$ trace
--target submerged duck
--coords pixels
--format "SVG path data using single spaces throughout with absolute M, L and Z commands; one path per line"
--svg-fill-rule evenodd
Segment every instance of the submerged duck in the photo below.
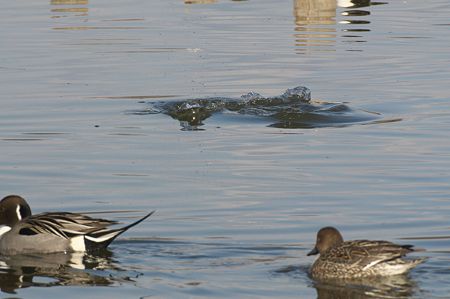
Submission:
M 414 251 L 413 245 L 400 245 L 385 241 L 356 240 L 350 241 L 344 241 L 342 236 L 336 228 L 332 227 L 323 227 L 317 234 L 317 238 L 315 246 L 307 255 L 312 255 L 321 254 L 312 266 L 310 271 L 313 278 L 340 278 L 345 279 L 360 278 L 376 276 L 385 276 L 402 274 L 421 263 L 425 260 L 425 258 L 409 259 L 402 259 L 405 255 Z
M 78 252 L 91 252 L 106 248 L 114 239 L 127 230 L 143 221 L 153 214 L 154 211 L 148 214 L 135 222 L 123 227 L 114 229 L 108 228 L 112 225 L 117 224 L 117 221 L 94 218 L 81 214 L 64 212 L 51 212 L 32 215 L 30 207 L 23 197 L 16 195 L 10 195 L 3 198 L 0 202 L 0 254 L 5 255 L 37 253 Z

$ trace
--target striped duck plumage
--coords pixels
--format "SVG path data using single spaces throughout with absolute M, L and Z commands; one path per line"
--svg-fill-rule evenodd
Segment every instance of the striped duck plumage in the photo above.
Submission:
M 17 195 L 10 195 L 3 198 L 0 202 L 0 254 L 44 253 L 61 252 L 81 252 L 85 251 L 90 252 L 106 248 L 114 239 L 127 230 L 143 221 L 153 214 L 154 211 L 146 215 L 137 221 L 126 226 L 119 228 L 111 229 L 110 226 L 117 224 L 117 221 L 94 218 L 82 214 L 65 212 L 50 212 L 32 215 L 31 209 L 25 199 Z

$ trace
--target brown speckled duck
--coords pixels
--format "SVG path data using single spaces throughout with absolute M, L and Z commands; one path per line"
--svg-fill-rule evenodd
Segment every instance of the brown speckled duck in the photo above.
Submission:
M 369 277 L 376 276 L 385 276 L 402 274 L 424 261 L 426 258 L 408 259 L 402 259 L 406 254 L 413 252 L 412 245 L 399 245 L 391 242 L 378 240 L 374 241 L 366 240 L 360 240 L 344 241 L 342 236 L 336 228 L 332 227 L 323 227 L 317 234 L 316 246 L 307 255 L 321 254 L 311 267 L 310 273 L 312 277 L 318 279 L 335 278 L 348 279 Z

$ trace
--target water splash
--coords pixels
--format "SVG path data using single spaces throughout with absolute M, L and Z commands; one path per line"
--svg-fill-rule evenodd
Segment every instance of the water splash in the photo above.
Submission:
M 346 126 L 357 123 L 367 123 L 380 118 L 379 113 L 356 109 L 353 109 L 344 103 L 336 103 L 312 100 L 310 89 L 301 86 L 286 90 L 282 95 L 271 97 L 265 97 L 255 92 L 250 92 L 238 98 L 217 97 L 194 99 L 185 99 L 177 101 L 166 101 L 150 102 L 150 108 L 143 111 L 135 111 L 134 114 L 153 114 L 164 113 L 179 121 L 183 130 L 200 130 L 204 120 L 216 113 L 220 113 L 225 111 L 237 113 L 242 115 L 255 116 L 267 119 L 270 127 L 285 128 L 303 128 L 336 127 Z

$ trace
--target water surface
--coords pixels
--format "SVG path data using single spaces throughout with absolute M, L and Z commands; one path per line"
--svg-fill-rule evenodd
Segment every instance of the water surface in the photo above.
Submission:
M 449 4 L 445 1 L 252 1 L 94 1 L 35 1 L 4 2 L 0 14 L 0 83 L 0 188 L 4 195 L 15 193 L 26 197 L 35 213 L 49 210 L 90 211 L 158 210 L 151 218 L 119 238 L 103 256 L 1 258 L 0 285 L 3 295 L 21 298 L 46 298 L 50 295 L 68 298 L 143 298 L 228 297 L 329 298 L 331 293 L 344 298 L 382 297 L 447 298 L 449 293 L 450 211 L 449 72 Z M 266 97 L 275 97 L 298 85 L 309 87 L 316 101 L 344 104 L 356 111 L 370 111 L 391 122 L 364 122 L 348 126 L 323 126 L 305 129 L 270 126 L 268 119 L 228 112 L 214 113 L 204 121 L 201 130 L 180 130 L 180 123 L 165 114 L 129 113 L 148 109 L 148 103 L 219 97 L 233 100 L 253 90 Z M 368 285 L 330 285 L 311 281 L 306 272 L 313 259 L 305 254 L 312 248 L 317 230 L 326 225 L 338 226 L 346 239 L 362 238 L 381 239 L 413 244 L 426 250 L 415 254 L 430 258 L 407 276 Z M 99 214 L 128 224 L 136 214 Z

